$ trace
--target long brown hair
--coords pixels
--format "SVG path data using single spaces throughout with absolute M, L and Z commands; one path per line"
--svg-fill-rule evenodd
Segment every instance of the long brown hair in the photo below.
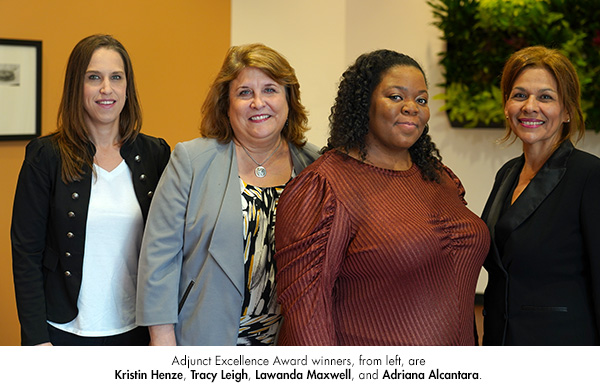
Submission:
M 282 131 L 282 136 L 288 141 L 300 147 L 306 143 L 304 135 L 308 128 L 308 117 L 305 107 L 301 104 L 299 83 L 294 70 L 286 59 L 278 52 L 262 44 L 251 44 L 231 47 L 228 52 L 220 70 L 210 88 L 202 108 L 201 135 L 208 138 L 214 138 L 223 144 L 232 141 L 233 133 L 227 114 L 229 106 L 229 85 L 245 67 L 253 67 L 258 68 L 278 83 L 285 87 L 289 111 L 287 124 Z
M 551 49 L 541 46 L 532 46 L 516 51 L 507 61 L 502 72 L 501 87 L 503 98 L 503 106 L 505 106 L 516 79 L 525 69 L 534 68 L 547 69 L 557 82 L 558 94 L 563 106 L 569 114 L 571 120 L 564 124 L 557 146 L 567 139 L 575 138 L 579 140 L 584 136 L 585 130 L 584 117 L 580 102 L 580 84 L 576 70 L 568 58 L 556 49 Z M 500 141 L 507 141 L 513 134 L 508 121 L 506 121 L 506 134 Z
M 81 179 L 86 167 L 92 167 L 95 150 L 84 120 L 83 91 L 84 77 L 93 53 L 100 48 L 104 48 L 116 51 L 122 58 L 124 65 L 125 76 L 127 84 L 125 105 L 119 117 L 119 130 L 120 140 L 122 144 L 133 141 L 141 130 L 142 120 L 141 108 L 138 98 L 131 61 L 127 52 L 121 43 L 110 35 L 92 35 L 81 40 L 73 49 L 68 60 L 62 97 L 58 112 L 57 129 L 53 136 L 59 149 L 62 161 L 61 172 L 62 179 L 66 184 Z

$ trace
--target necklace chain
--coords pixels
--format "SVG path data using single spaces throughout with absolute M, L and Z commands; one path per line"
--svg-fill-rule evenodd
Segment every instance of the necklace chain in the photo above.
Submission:
M 243 144 L 239 143 L 248 156 L 257 166 L 254 170 L 255 176 L 261 178 L 265 177 L 267 173 L 266 168 L 264 168 L 264 164 L 277 152 L 280 147 L 282 143 L 282 139 L 280 137 L 280 141 L 278 145 L 274 151 L 261 163 L 257 162 L 250 154 Z

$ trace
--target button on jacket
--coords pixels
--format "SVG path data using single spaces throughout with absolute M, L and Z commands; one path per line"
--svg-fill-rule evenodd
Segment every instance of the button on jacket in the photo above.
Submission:
M 47 320 L 64 324 L 74 319 L 78 313 L 77 304 L 81 283 L 86 225 L 92 180 L 92 168 L 86 168 L 82 180 L 66 184 L 61 180 L 61 161 L 58 149 L 51 136 L 45 136 L 31 141 L 27 146 L 25 158 L 18 180 L 13 211 L 11 233 L 15 290 L 23 345 L 33 345 L 49 341 L 47 329 Z M 131 171 L 135 193 L 145 222 L 154 190 L 170 155 L 170 148 L 165 140 L 139 134 L 135 140 L 123 146 L 120 153 Z

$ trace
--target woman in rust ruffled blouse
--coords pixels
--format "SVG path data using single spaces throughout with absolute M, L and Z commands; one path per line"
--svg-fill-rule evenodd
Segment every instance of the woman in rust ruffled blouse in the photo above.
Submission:
M 343 75 L 331 117 L 331 134 L 323 155 L 287 185 L 278 205 L 276 231 L 278 293 L 284 317 L 279 344 L 292 345 L 475 345 L 474 320 L 474 298 L 477 279 L 489 246 L 489 235 L 486 225 L 465 206 L 464 189 L 452 171 L 442 164 L 440 155 L 428 134 L 429 111 L 427 86 L 422 68 L 411 57 L 388 50 L 380 50 L 360 56 Z

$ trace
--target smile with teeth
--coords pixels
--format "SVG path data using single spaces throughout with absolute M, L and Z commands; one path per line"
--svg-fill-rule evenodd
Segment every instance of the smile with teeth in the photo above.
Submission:
M 115 103 L 117 101 L 113 100 L 100 100 L 102 101 L 97 101 L 98 104 L 105 105 L 110 105 Z
M 518 120 L 525 126 L 535 126 L 542 125 L 544 122 L 545 121 L 537 120 Z
M 255 121 L 259 121 L 264 120 L 270 117 L 270 115 L 266 114 L 262 114 L 264 115 L 258 115 L 250 117 L 250 120 Z

